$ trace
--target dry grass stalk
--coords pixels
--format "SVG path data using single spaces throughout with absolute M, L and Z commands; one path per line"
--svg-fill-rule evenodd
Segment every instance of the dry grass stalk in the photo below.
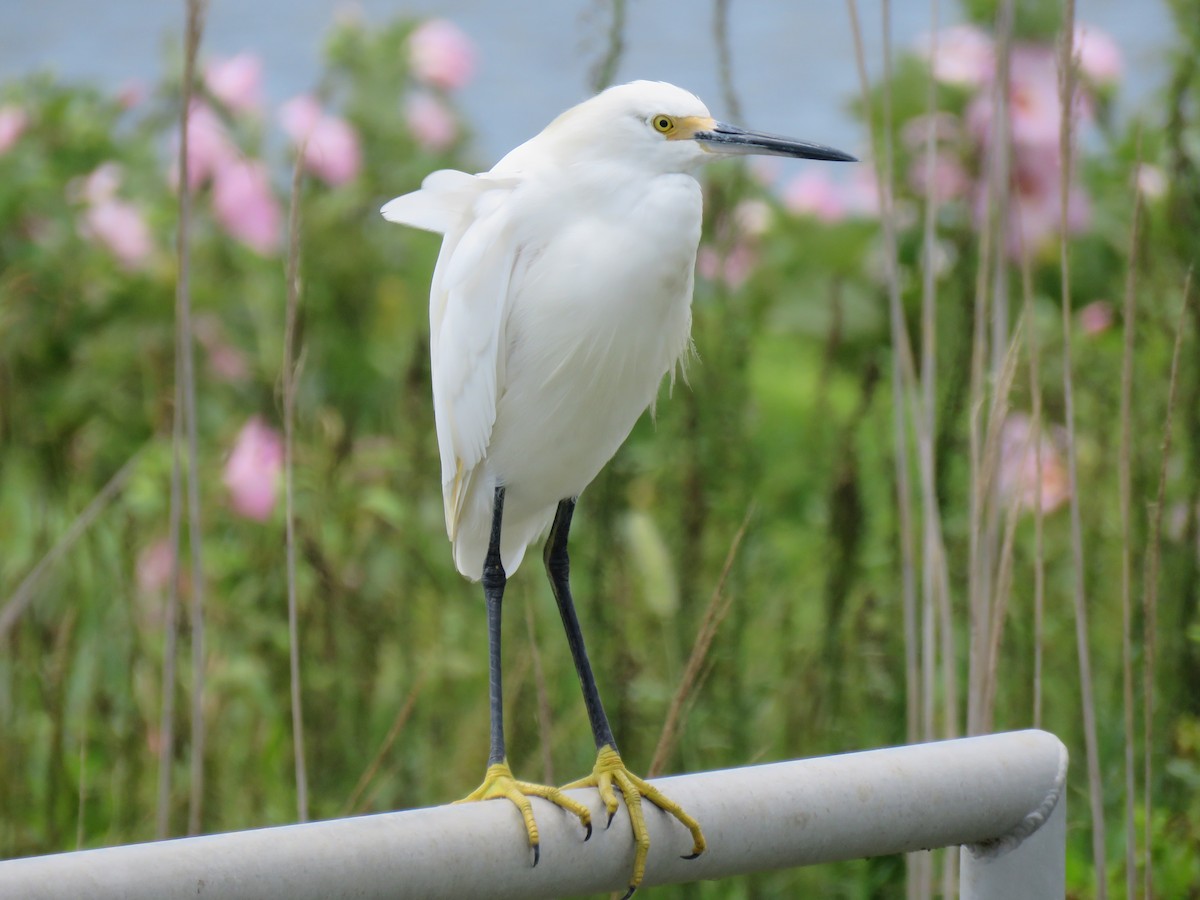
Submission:
M 983 667 L 983 681 L 981 687 L 980 726 L 983 731 L 991 731 L 998 676 L 999 657 L 1010 594 L 1016 529 L 1021 495 L 1019 490 L 1013 493 L 1006 508 L 1004 535 L 998 558 L 996 570 L 991 582 L 994 586 L 987 629 L 988 639 Z M 997 464 L 1000 427 L 1007 415 L 1009 398 L 1019 362 L 1020 350 L 1028 323 L 1024 311 L 1018 321 L 1004 358 L 999 381 L 995 389 L 984 467 L 990 495 L 998 501 L 999 497 L 995 490 L 994 475 Z M 1029 434 L 1021 451 L 1021 459 L 1031 449 L 1040 452 Z
M 1082 531 L 1078 487 L 1071 343 L 1071 301 L 1068 234 L 1065 225 L 1060 230 L 1061 306 L 1063 341 L 1063 382 L 1067 443 L 1067 465 L 1074 581 L 1074 605 L 1086 757 L 1092 825 L 1093 861 L 1097 900 L 1105 900 L 1107 893 L 1104 810 L 1090 654 Z M 1070 190 L 1077 60 L 1074 52 L 1075 0 L 1066 0 L 1060 43 L 1059 70 L 1061 111 L 1059 145 L 1062 170 L 1060 182 L 1060 222 L 1067 223 Z
M 988 595 L 986 591 L 988 560 L 983 539 L 984 508 L 986 495 L 983 485 L 983 440 L 980 434 L 985 400 L 984 361 L 988 352 L 988 335 L 984 326 L 988 319 L 988 285 L 991 281 L 992 258 L 997 211 L 1004 186 L 998 184 L 994 144 L 989 146 L 985 159 L 984 208 L 983 227 L 979 229 L 979 260 L 974 287 L 974 302 L 972 311 L 970 409 L 967 424 L 967 438 L 971 485 L 968 508 L 967 561 L 967 611 L 968 633 L 967 668 L 967 734 L 979 734 L 979 702 L 983 680 L 983 662 L 988 642 Z M 1001 116 L 1002 103 L 993 100 L 992 129 L 1004 128 Z M 1001 43 L 999 60 L 1007 52 Z
M 729 37 L 729 18 L 730 0 L 714 0 L 713 25 L 714 42 L 717 53 L 718 65 L 723 101 L 727 112 L 733 122 L 738 123 L 742 120 L 741 106 L 733 83 L 731 51 Z
M 62 535 L 26 576 L 0 609 L 0 642 L 5 638 L 36 596 L 36 591 L 42 579 L 74 545 L 107 506 L 121 491 L 144 452 L 143 447 L 125 462 L 70 524 Z
M 192 646 L 191 745 L 188 834 L 197 834 L 201 827 L 203 804 L 205 735 L 204 704 L 205 681 L 204 580 L 199 492 L 199 475 L 196 404 L 196 382 L 193 358 L 194 341 L 191 313 L 190 274 L 190 240 L 191 194 L 188 189 L 188 125 L 198 49 L 202 34 L 207 6 L 206 0 L 187 0 L 184 63 L 180 115 L 179 174 L 177 251 L 178 269 L 176 301 L 177 305 L 179 368 L 182 385 L 183 428 L 187 451 L 186 483 L 192 582 L 191 613 Z
M 884 0 L 881 9 L 884 67 L 882 80 L 883 122 L 879 129 L 870 113 L 871 96 L 856 0 L 846 0 L 854 44 L 856 65 L 868 121 L 871 143 L 877 162 L 877 186 L 884 245 L 885 278 L 887 286 L 892 352 L 892 392 L 896 490 L 900 545 L 903 620 L 906 666 L 907 731 L 911 737 L 917 730 L 917 717 L 925 706 L 922 700 L 916 591 L 914 516 L 909 468 L 905 400 L 915 406 L 915 375 L 910 342 L 900 297 L 896 230 L 893 197 L 893 169 L 890 16 L 890 2 Z M 924 897 L 931 893 L 931 869 L 923 859 L 915 877 L 910 874 L 909 891 Z M 911 417 L 920 442 L 932 442 L 932 435 L 925 432 L 926 415 L 918 414 Z M 921 465 L 922 479 L 932 478 L 932 471 Z M 932 562 L 932 553 L 925 559 Z
M 611 13 L 604 54 L 594 67 L 592 85 L 594 91 L 598 92 L 612 84 L 624 51 L 624 34 L 626 22 L 626 0 L 611 0 Z
M 1161 532 L 1167 472 L 1172 434 L 1173 416 L 1177 397 L 1179 365 L 1184 334 L 1186 330 L 1186 315 L 1191 300 L 1192 270 L 1188 270 L 1183 290 L 1183 299 L 1176 328 L 1169 382 L 1167 407 L 1165 415 L 1157 492 L 1150 520 L 1150 531 L 1143 574 L 1143 731 L 1144 761 L 1143 784 L 1144 826 L 1147 830 L 1146 850 L 1147 856 L 1143 868 L 1143 895 L 1146 900 L 1153 898 L 1153 865 L 1149 856 L 1153 806 L 1152 801 L 1154 686 L 1157 637 L 1157 603 Z
M 680 728 L 685 718 L 684 709 L 698 685 L 711 645 L 722 622 L 730 611 L 733 597 L 724 595 L 724 587 L 755 509 L 751 504 L 732 540 L 720 574 L 703 616 L 680 682 L 670 704 L 648 771 L 648 778 L 659 774 L 677 745 Z
M 156 808 L 156 839 L 161 840 L 169 835 L 171 776 L 174 755 L 175 731 L 174 727 L 176 679 L 178 648 L 178 616 L 181 563 L 180 551 L 182 498 L 180 448 L 182 444 L 182 409 L 179 396 L 180 370 L 178 348 L 180 336 L 176 334 L 176 385 L 172 432 L 172 468 L 170 481 L 169 540 L 171 551 L 171 572 L 164 612 L 164 653 L 161 692 L 161 707 L 159 731 L 159 763 Z
M 908 450 L 904 413 L 907 388 L 912 382 L 911 351 L 900 301 L 894 215 L 892 199 L 892 151 L 890 135 L 890 43 L 887 39 L 886 20 L 890 6 L 885 2 L 883 8 L 885 20 L 884 125 L 878 132 L 873 116 L 868 116 L 871 146 L 883 150 L 876 154 L 878 194 L 885 250 L 885 272 L 888 291 L 892 348 L 892 395 L 894 414 L 895 469 L 901 552 L 903 612 L 906 653 L 906 695 L 919 698 L 918 648 L 912 498 L 909 473 Z M 870 84 L 867 72 L 861 32 L 855 0 L 846 0 L 854 42 L 856 63 L 865 107 L 870 110 Z M 911 709 L 920 710 L 919 699 Z
M 301 286 L 299 272 L 300 246 L 300 203 L 305 145 L 298 147 L 293 169 L 288 219 L 288 253 L 286 267 L 286 302 L 283 369 L 282 375 L 284 438 L 285 527 L 288 630 L 289 638 L 290 692 L 294 765 L 297 799 L 297 815 L 300 822 L 308 822 L 308 790 L 304 736 L 298 627 L 294 498 L 294 430 L 296 387 L 300 369 L 296 345 L 296 324 Z
M 1134 813 L 1136 802 L 1135 769 L 1134 681 L 1132 603 L 1132 547 L 1133 535 L 1131 509 L 1132 429 L 1132 392 L 1135 332 L 1137 257 L 1142 210 L 1141 192 L 1133 178 L 1133 214 L 1130 232 L 1123 314 L 1124 339 L 1120 393 L 1120 438 L 1118 486 L 1122 541 L 1121 567 L 1122 664 L 1125 787 L 1124 822 L 1125 836 L 1126 896 L 1136 898 L 1137 878 L 1137 839 Z M 1141 153 L 1141 137 L 1139 131 L 1133 173 L 1140 171 Z
M 938 585 L 935 575 L 938 547 L 935 513 L 937 503 L 935 485 L 924 473 L 934 471 L 936 462 L 934 443 L 926 439 L 936 432 L 936 379 L 937 365 L 936 321 L 937 301 L 934 259 L 938 197 L 937 191 L 930 189 L 926 195 L 923 230 L 921 321 L 921 372 L 920 383 L 923 408 L 922 439 L 917 443 L 921 469 L 922 547 L 921 661 L 922 736 L 926 741 L 934 738 L 936 648 L 936 592 Z M 924 151 L 925 183 L 932 186 L 935 182 L 937 137 L 935 128 L 928 127 Z M 927 85 L 926 114 L 930 122 L 934 121 L 938 106 L 937 80 L 931 67 Z M 930 0 L 930 56 L 936 58 L 939 21 L 938 0 Z M 915 740 L 911 707 L 908 740 Z
M 1043 470 L 1043 455 L 1041 451 L 1042 399 L 1040 380 L 1040 351 L 1034 314 L 1031 264 L 1027 248 L 1021 249 L 1020 264 L 1023 305 L 1023 314 L 1026 319 L 1031 401 L 1030 443 L 1037 450 L 1034 460 L 1034 646 L 1032 726 L 1040 729 L 1042 720 L 1042 684 L 1044 637 L 1045 558 L 1044 547 Z
M 364 809 L 358 806 L 366 789 L 374 778 L 384 759 L 412 714 L 425 681 L 424 676 L 420 676 L 413 686 L 397 714 L 388 732 L 375 755 L 358 780 L 353 791 L 341 810 L 341 816 L 363 813 Z

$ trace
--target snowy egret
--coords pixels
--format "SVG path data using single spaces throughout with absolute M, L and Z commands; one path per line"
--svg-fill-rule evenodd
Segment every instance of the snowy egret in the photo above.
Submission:
M 853 157 L 831 148 L 719 123 L 693 94 L 669 84 L 641 81 L 611 88 L 565 112 L 535 137 L 513 150 L 486 174 L 434 171 L 417 191 L 392 200 L 380 210 L 387 220 L 445 235 L 432 280 L 430 303 L 432 385 L 447 529 L 458 571 L 483 585 L 488 614 L 491 734 L 490 755 L 484 781 L 466 800 L 509 798 L 521 811 L 536 866 L 540 844 L 529 796 L 542 796 L 577 815 L 591 837 L 590 811 L 559 789 L 515 780 L 507 763 L 503 728 L 500 653 L 501 603 L 507 576 L 516 571 L 529 544 L 550 528 L 543 557 L 578 674 L 598 755 L 592 775 L 565 787 L 596 786 L 611 820 L 618 807 L 614 786 L 624 795 L 636 844 L 630 895 L 642 881 L 649 844 L 642 807 L 642 797 L 677 818 L 692 833 L 694 857 L 706 848 L 697 821 L 623 765 L 586 654 L 569 587 L 567 537 L 577 498 L 616 451 L 689 346 L 694 267 L 701 230 L 701 188 L 690 173 L 707 161 L 746 153 L 853 162 Z

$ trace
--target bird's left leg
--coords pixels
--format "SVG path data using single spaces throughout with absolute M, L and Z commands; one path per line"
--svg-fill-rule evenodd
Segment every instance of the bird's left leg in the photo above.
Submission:
M 501 674 L 501 609 L 506 580 L 500 554 L 500 539 L 504 497 L 503 485 L 495 488 L 492 526 L 482 576 L 488 616 L 489 662 L 490 742 L 488 765 L 483 784 L 460 802 L 506 798 L 516 805 L 524 821 L 532 854 L 532 864 L 536 866 L 540 856 L 540 838 L 529 797 L 536 796 L 549 800 L 577 816 L 586 829 L 585 841 L 591 836 L 591 813 L 587 807 L 564 794 L 561 789 L 515 780 L 507 762 L 503 720 L 503 704 Z
M 706 843 L 698 823 L 679 806 L 647 782 L 627 769 L 620 756 L 598 690 L 584 643 L 569 584 L 568 534 L 576 500 L 568 499 L 560 502 L 544 550 L 544 561 L 560 613 L 581 686 L 597 750 L 597 760 L 591 775 L 564 786 L 564 790 L 581 787 L 596 787 L 606 807 L 609 825 L 618 808 L 614 787 L 620 790 L 625 799 L 636 844 L 634 867 L 626 898 L 633 894 L 644 877 L 649 841 L 642 805 L 643 797 L 680 821 L 690 832 L 693 839 L 693 852 L 683 858 L 694 858 L 704 851 Z

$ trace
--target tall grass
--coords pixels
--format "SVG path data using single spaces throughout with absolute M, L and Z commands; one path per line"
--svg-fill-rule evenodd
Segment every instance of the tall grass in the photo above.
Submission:
M 284 433 L 285 530 L 290 691 L 294 766 L 297 798 L 297 815 L 300 822 L 308 821 L 308 785 L 304 737 L 300 649 L 297 600 L 297 545 L 295 528 L 294 481 L 294 444 L 296 389 L 301 365 L 296 344 L 300 294 L 300 221 L 301 193 L 306 145 L 302 143 L 297 152 L 292 175 L 287 230 L 286 304 L 282 382 Z
M 190 224 L 191 218 L 191 195 L 188 189 L 178 191 L 179 204 L 177 256 L 178 260 L 177 297 L 179 376 L 181 380 L 175 399 L 182 405 L 187 464 L 185 471 L 192 584 L 191 611 L 192 656 L 191 733 L 191 753 L 188 834 L 199 834 L 203 815 L 206 727 L 205 716 L 205 671 L 207 664 L 205 637 L 203 540 L 199 483 L 200 479 L 194 350 L 195 341 L 192 321 Z M 180 185 L 188 185 L 189 114 L 195 79 L 197 53 L 201 41 L 207 7 L 207 0 L 187 0 L 178 164 Z M 173 556 L 179 557 L 179 548 L 172 547 Z
M 1096 720 L 1085 581 L 1084 555 L 1077 464 L 1072 353 L 1072 334 L 1069 241 L 1064 227 L 1060 237 L 1061 308 L 1063 332 L 1063 390 L 1072 553 L 1076 637 L 1090 803 L 1094 867 L 1097 897 L 1102 900 L 1107 896 L 1104 805 Z M 1075 0 L 1065 0 L 1060 45 L 1059 69 L 1061 114 L 1059 148 L 1063 172 L 1060 191 L 1061 222 L 1069 219 L 1069 197 L 1078 62 L 1074 51 Z

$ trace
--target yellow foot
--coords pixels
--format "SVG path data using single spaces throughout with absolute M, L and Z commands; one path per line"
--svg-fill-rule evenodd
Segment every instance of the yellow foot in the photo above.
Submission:
M 591 775 L 564 786 L 564 790 L 585 787 L 596 787 L 607 810 L 609 825 L 619 807 L 613 788 L 618 788 L 624 796 L 636 845 L 633 871 L 628 890 L 621 900 L 627 900 L 640 885 L 644 876 L 650 841 L 642 806 L 643 797 L 681 822 L 690 831 L 693 838 L 693 851 L 683 859 L 694 859 L 706 849 L 706 843 L 698 823 L 678 805 L 644 780 L 630 772 L 625 766 L 618 753 L 608 744 L 599 751 L 595 766 Z
M 460 803 L 506 798 L 516 805 L 522 816 L 527 832 L 532 855 L 532 865 L 536 866 L 540 857 L 539 834 L 529 797 L 536 796 L 548 800 L 578 817 L 586 830 L 584 841 L 589 839 L 592 833 L 591 814 L 587 807 L 562 793 L 558 788 L 519 781 L 514 778 L 506 761 L 488 766 L 482 785 L 464 798 L 455 802 Z

